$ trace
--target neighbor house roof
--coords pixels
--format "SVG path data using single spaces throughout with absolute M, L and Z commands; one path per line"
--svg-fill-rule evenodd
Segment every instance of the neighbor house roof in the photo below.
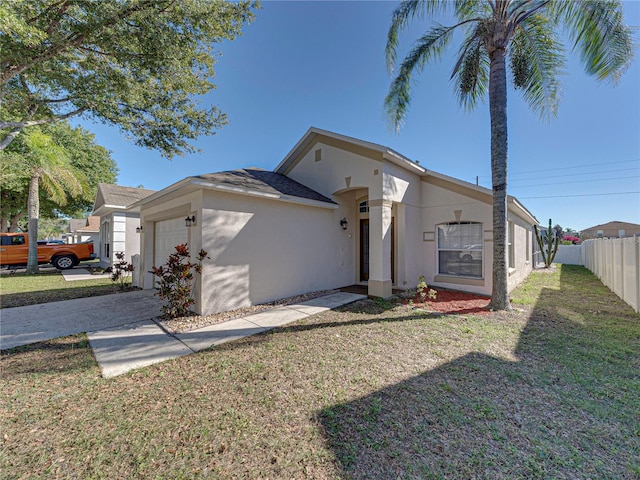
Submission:
M 94 215 L 99 215 L 106 209 L 124 209 L 143 198 L 155 193 L 155 191 L 141 188 L 127 187 L 111 184 L 101 183 L 99 184 L 93 211 Z
M 631 230 L 640 230 L 640 224 L 618 221 L 612 221 L 607 223 L 598 225 L 584 229 L 583 231 L 598 230 L 618 230 L 622 229 Z
M 69 222 L 69 228 L 68 230 L 70 233 L 76 231 L 80 228 L 84 227 L 86 224 L 86 219 L 70 219 Z
M 100 216 L 90 216 L 85 219 L 70 219 L 69 224 L 69 232 L 75 232 L 94 233 L 99 232 L 100 228 Z

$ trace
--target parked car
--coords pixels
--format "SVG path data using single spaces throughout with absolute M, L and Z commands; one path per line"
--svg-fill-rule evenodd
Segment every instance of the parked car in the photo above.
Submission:
M 69 269 L 76 265 L 81 261 L 86 260 L 91 260 L 96 258 L 93 243 L 68 244 L 50 243 L 41 244 L 38 240 L 37 252 L 38 264 L 50 263 L 57 268 L 61 270 Z M 27 265 L 28 255 L 29 238 L 27 233 L 0 233 L 0 266 L 16 266 Z

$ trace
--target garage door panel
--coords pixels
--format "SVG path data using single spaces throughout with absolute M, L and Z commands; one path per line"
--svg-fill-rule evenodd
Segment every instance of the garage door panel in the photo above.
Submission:
M 173 219 L 156 222 L 155 227 L 155 249 L 154 262 L 155 266 L 164 265 L 171 254 L 175 252 L 175 246 L 187 243 L 188 239 L 188 230 L 185 226 L 185 222 L 183 218 L 175 218 Z

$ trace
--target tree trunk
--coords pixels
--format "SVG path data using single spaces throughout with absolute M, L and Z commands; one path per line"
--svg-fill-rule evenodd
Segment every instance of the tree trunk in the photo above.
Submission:
M 28 249 L 28 260 L 26 272 L 28 274 L 35 274 L 39 273 L 37 254 L 38 226 L 39 212 L 39 173 L 35 172 L 31 178 L 29 187 L 28 206 L 28 214 L 29 218 L 28 223 L 29 242 Z
M 510 310 L 510 305 L 508 291 L 507 249 L 506 235 L 507 229 L 507 172 L 508 152 L 507 129 L 507 93 L 506 70 L 506 48 L 496 48 L 490 55 L 489 103 L 490 107 L 491 139 L 491 160 L 493 199 L 493 272 L 492 297 L 489 307 L 495 310 Z

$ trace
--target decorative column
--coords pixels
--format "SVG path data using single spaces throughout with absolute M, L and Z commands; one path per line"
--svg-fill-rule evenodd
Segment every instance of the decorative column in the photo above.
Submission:
M 391 256 L 392 240 L 391 236 L 392 206 L 392 202 L 387 200 L 377 199 L 379 200 L 369 200 L 369 237 L 370 241 L 369 250 L 369 261 L 370 273 L 368 283 L 368 294 L 372 296 L 387 298 L 392 295 L 391 262 Z

